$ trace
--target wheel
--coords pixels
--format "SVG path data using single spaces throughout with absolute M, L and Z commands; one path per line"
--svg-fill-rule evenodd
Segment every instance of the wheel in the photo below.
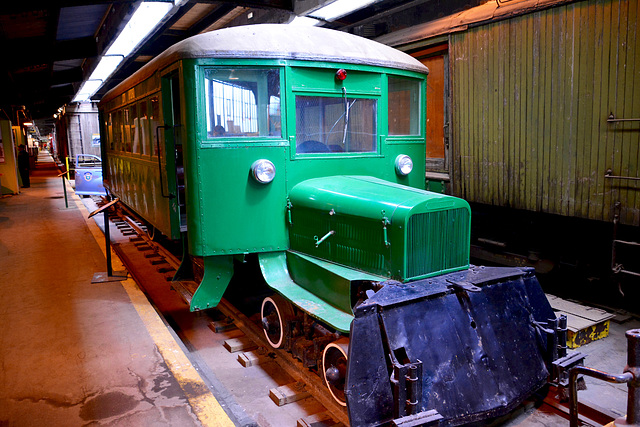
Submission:
M 147 235 L 152 241 L 155 240 L 156 229 L 153 225 L 149 224 L 147 224 L 146 229 L 146 233 Z
M 349 338 L 342 338 L 326 346 L 323 352 L 322 365 L 322 369 L 325 381 L 333 398 L 342 406 L 346 406 L 346 401 L 344 391 L 346 376 Z
M 294 317 L 293 308 L 290 302 L 279 295 L 273 295 L 264 299 L 262 305 L 261 312 L 262 324 L 265 335 L 270 345 L 274 348 L 282 348 L 285 342 L 286 326 L 286 322 Z

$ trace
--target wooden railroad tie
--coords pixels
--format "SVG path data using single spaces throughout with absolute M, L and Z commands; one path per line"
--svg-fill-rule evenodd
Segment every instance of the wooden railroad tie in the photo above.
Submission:
M 227 331 L 237 329 L 237 327 L 233 321 L 232 319 L 228 318 L 227 319 L 219 321 L 213 321 L 209 323 L 209 327 L 213 332 L 218 333 Z
M 141 242 L 144 240 L 141 237 L 137 236 L 133 237 L 130 237 L 129 240 L 131 242 Z
M 306 387 L 304 383 L 300 382 L 296 382 L 275 388 L 270 390 L 269 395 L 272 400 L 279 406 L 281 406 L 301 400 L 306 398 L 310 396 L 310 393 L 306 391 Z
M 266 355 L 264 350 L 258 349 L 258 350 L 246 352 L 239 353 L 237 360 L 243 367 L 247 367 L 256 366 L 272 360 Z
M 258 347 L 247 337 L 243 336 L 238 338 L 229 339 L 224 341 L 223 345 L 230 353 L 234 353 L 239 351 L 252 350 Z
M 297 427 L 344 427 L 343 424 L 335 421 L 327 411 L 319 413 L 304 417 L 297 420 Z

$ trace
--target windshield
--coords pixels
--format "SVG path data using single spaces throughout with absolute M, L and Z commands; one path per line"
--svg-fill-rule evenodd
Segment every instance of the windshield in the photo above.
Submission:
M 333 152 L 368 153 L 377 151 L 377 101 L 373 99 L 337 97 L 304 96 L 296 96 L 296 153 L 329 153 Z

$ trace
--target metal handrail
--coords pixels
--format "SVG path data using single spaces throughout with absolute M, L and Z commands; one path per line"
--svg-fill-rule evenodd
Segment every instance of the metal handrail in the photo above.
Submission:
M 617 176 L 613 175 L 613 171 L 609 168 L 605 173 L 604 177 L 608 179 L 616 179 L 631 180 L 640 181 L 640 177 L 639 177 Z
M 612 383 L 628 383 L 628 399 L 626 425 L 636 425 L 640 424 L 640 329 L 626 331 L 626 335 L 628 342 L 627 364 L 623 374 L 616 375 L 607 373 L 599 370 L 583 366 L 576 366 L 570 370 L 569 379 L 570 415 L 570 426 L 575 427 L 579 426 L 578 411 L 577 382 L 578 375 L 582 374 L 605 381 Z
M 634 118 L 620 119 L 616 119 L 612 112 L 608 117 L 607 122 L 611 123 L 616 122 L 635 121 L 640 121 L 640 118 Z

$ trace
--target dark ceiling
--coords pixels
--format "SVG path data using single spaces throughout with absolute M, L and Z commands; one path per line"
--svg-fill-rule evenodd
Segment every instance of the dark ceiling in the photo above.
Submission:
M 25 0 L 4 2 L 0 9 L 0 45 L 4 47 L 3 58 L 0 63 L 0 113 L 15 122 L 19 110 L 24 111 L 18 116 L 36 119 L 42 135 L 49 132 L 53 122 L 53 114 L 62 106 L 70 102 L 84 80 L 94 69 L 100 54 L 105 51 L 135 10 L 140 1 L 126 0 Z M 229 26 L 263 23 L 287 23 L 296 15 L 306 15 L 330 0 L 264 0 L 240 1 L 186 0 L 165 18 L 157 30 L 125 61 L 93 98 L 98 99 L 117 83 L 173 44 L 195 34 Z M 350 32 L 367 37 L 373 37 L 438 18 L 447 14 L 479 4 L 480 0 L 382 0 L 374 4 L 323 26 Z

